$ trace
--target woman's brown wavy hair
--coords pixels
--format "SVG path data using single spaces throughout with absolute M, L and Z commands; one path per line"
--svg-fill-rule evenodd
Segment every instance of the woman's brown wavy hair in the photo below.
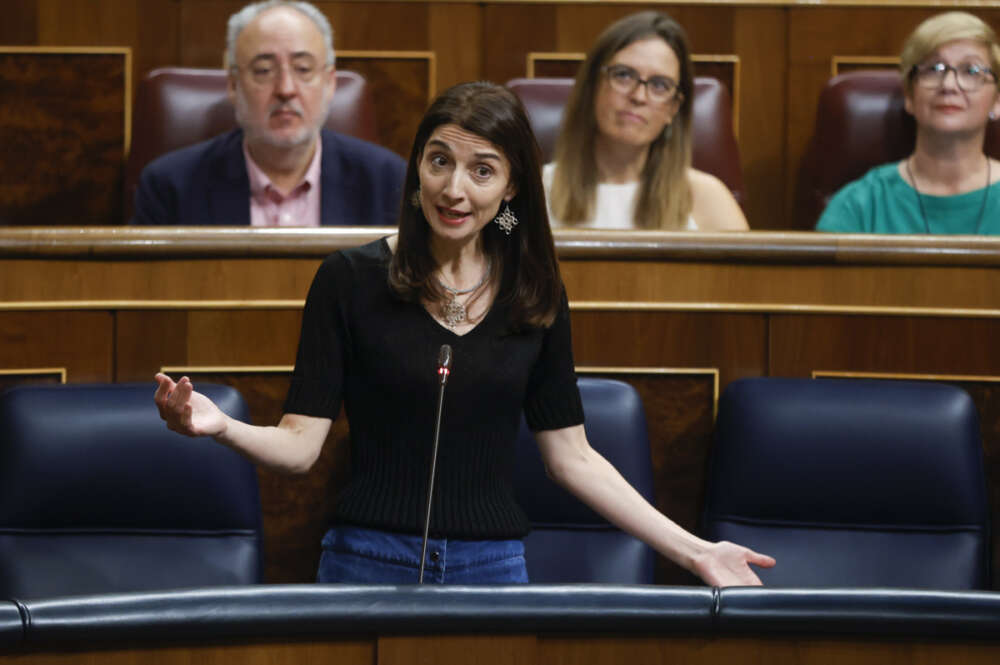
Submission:
M 430 106 L 418 127 L 409 158 L 400 214 L 397 245 L 389 266 L 389 285 L 396 294 L 408 301 L 440 302 L 445 296 L 433 274 L 438 267 L 430 248 L 431 229 L 420 208 L 411 205 L 410 201 L 419 186 L 419 166 L 424 147 L 435 129 L 443 125 L 453 124 L 490 142 L 502 151 L 510 163 L 510 176 L 517 192 L 508 204 L 520 222 L 508 236 L 492 221 L 481 232 L 484 253 L 492 263 L 498 291 L 497 300 L 510 306 L 510 323 L 514 329 L 529 327 L 548 327 L 554 321 L 562 295 L 562 285 L 546 208 L 540 172 L 540 151 L 520 100 L 506 88 L 489 82 L 471 82 L 457 85 L 443 92 Z

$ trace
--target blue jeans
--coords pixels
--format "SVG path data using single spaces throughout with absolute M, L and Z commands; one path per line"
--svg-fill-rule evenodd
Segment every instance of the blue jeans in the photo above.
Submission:
M 401 534 L 350 526 L 336 526 L 327 532 L 322 541 L 322 551 L 317 578 L 319 583 L 351 583 L 414 584 L 418 582 L 422 536 Z M 522 540 L 473 541 L 453 539 L 431 538 L 428 542 L 424 582 L 438 584 L 503 584 L 528 583 Z

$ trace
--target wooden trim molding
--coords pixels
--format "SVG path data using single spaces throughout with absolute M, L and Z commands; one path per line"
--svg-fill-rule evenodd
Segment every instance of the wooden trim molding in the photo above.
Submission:
M 227 310 L 301 310 L 304 305 L 304 299 L 274 300 L 263 299 L 259 300 L 252 300 L 68 300 L 46 301 L 0 302 L 0 311 L 9 311 L 122 310 Z
M 529 52 L 526 56 L 526 78 L 535 78 L 536 64 L 540 62 L 562 61 L 581 62 L 585 59 L 586 54 L 582 52 Z
M 162 366 L 159 371 L 163 373 L 174 374 L 197 375 L 197 374 L 248 373 L 291 374 L 294 369 L 294 365 L 230 366 L 203 366 L 191 365 L 189 366 Z
M 841 74 L 841 66 L 845 65 L 852 66 L 851 69 L 865 68 L 869 66 L 874 69 L 898 68 L 900 61 L 899 56 L 875 56 L 835 55 L 831 60 L 831 78 Z
M 436 95 L 437 67 L 435 51 L 402 51 L 380 50 L 336 50 L 337 58 L 347 58 L 381 60 L 395 59 L 400 60 L 423 60 L 427 62 L 428 72 L 428 102 L 432 101 Z
M 916 235 L 834 234 L 811 232 L 706 232 L 624 231 L 557 229 L 553 233 L 560 260 L 675 261 L 769 264 L 925 266 L 1000 266 L 1000 238 L 981 236 L 936 236 Z M 41 227 L 0 227 L 0 258 L 23 258 L 53 260 L 92 259 L 122 260 L 141 259 L 174 260 L 189 258 L 322 258 L 337 250 L 361 245 L 396 232 L 393 227 L 262 228 L 237 227 L 140 227 L 134 226 L 78 227 L 45 226 Z
M 777 303 L 719 302 L 715 303 L 672 301 L 582 301 L 570 300 L 569 305 L 570 311 L 589 312 L 668 312 L 778 314 L 839 314 L 844 315 L 973 318 L 1000 318 L 1000 309 L 947 308 L 943 307 L 891 307 L 848 305 L 816 305 Z M 302 310 L 305 301 L 301 299 L 281 300 L 103 300 L 97 301 L 79 300 L 0 302 L 0 312 L 11 311 L 89 311 L 102 310 L 125 311 L 143 310 L 160 311 L 205 311 Z
M 692 54 L 692 61 L 696 63 L 700 62 L 725 63 L 731 64 L 733 71 L 731 97 L 732 108 L 731 108 L 734 138 L 738 141 L 740 134 L 741 84 L 741 60 L 739 55 L 733 54 L 717 54 L 719 55 L 707 54 L 702 55 L 696 54 Z
M 704 375 L 712 377 L 713 385 L 713 396 L 712 417 L 714 422 L 717 413 L 719 394 L 719 368 L 687 368 L 665 367 L 640 367 L 618 366 L 577 366 L 574 371 L 579 375 L 588 375 L 621 376 L 623 379 L 628 376 L 671 376 Z
M 66 367 L 48 367 L 46 368 L 0 368 L 0 376 L 37 376 L 54 375 L 59 377 L 59 384 L 65 384 L 67 380 L 67 371 Z
M 875 379 L 930 381 L 952 381 L 1000 383 L 1000 376 L 982 375 L 934 374 L 906 373 L 875 372 L 832 371 L 821 370 L 813 370 L 810 378 L 850 378 Z
M 1000 309 L 947 308 L 943 307 L 898 307 L 843 305 L 822 305 L 771 303 L 715 303 L 693 302 L 570 301 L 570 310 L 575 311 L 614 311 L 673 312 L 788 314 L 832 314 L 878 316 L 952 317 L 973 318 L 1000 318 Z

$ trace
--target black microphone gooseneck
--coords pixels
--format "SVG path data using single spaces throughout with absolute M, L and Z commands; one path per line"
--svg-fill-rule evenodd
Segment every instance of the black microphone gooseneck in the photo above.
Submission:
M 437 366 L 437 372 L 439 376 L 439 391 L 437 407 L 437 414 L 434 432 L 427 495 L 421 556 L 418 583 L 423 583 L 432 501 L 438 451 L 438 445 L 445 386 L 451 371 L 452 359 L 452 350 L 449 344 L 443 344 L 440 348 Z

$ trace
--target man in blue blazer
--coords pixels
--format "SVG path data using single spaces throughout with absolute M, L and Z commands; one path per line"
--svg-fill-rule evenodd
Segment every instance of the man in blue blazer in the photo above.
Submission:
M 326 17 L 309 2 L 270 0 L 246 6 L 228 19 L 226 60 L 229 72 L 228 90 L 240 128 L 210 140 L 166 154 L 149 164 L 142 172 L 136 196 L 134 224 L 172 224 L 280 226 L 357 225 L 396 225 L 405 170 L 404 160 L 387 149 L 322 128 L 336 87 L 332 31 Z

